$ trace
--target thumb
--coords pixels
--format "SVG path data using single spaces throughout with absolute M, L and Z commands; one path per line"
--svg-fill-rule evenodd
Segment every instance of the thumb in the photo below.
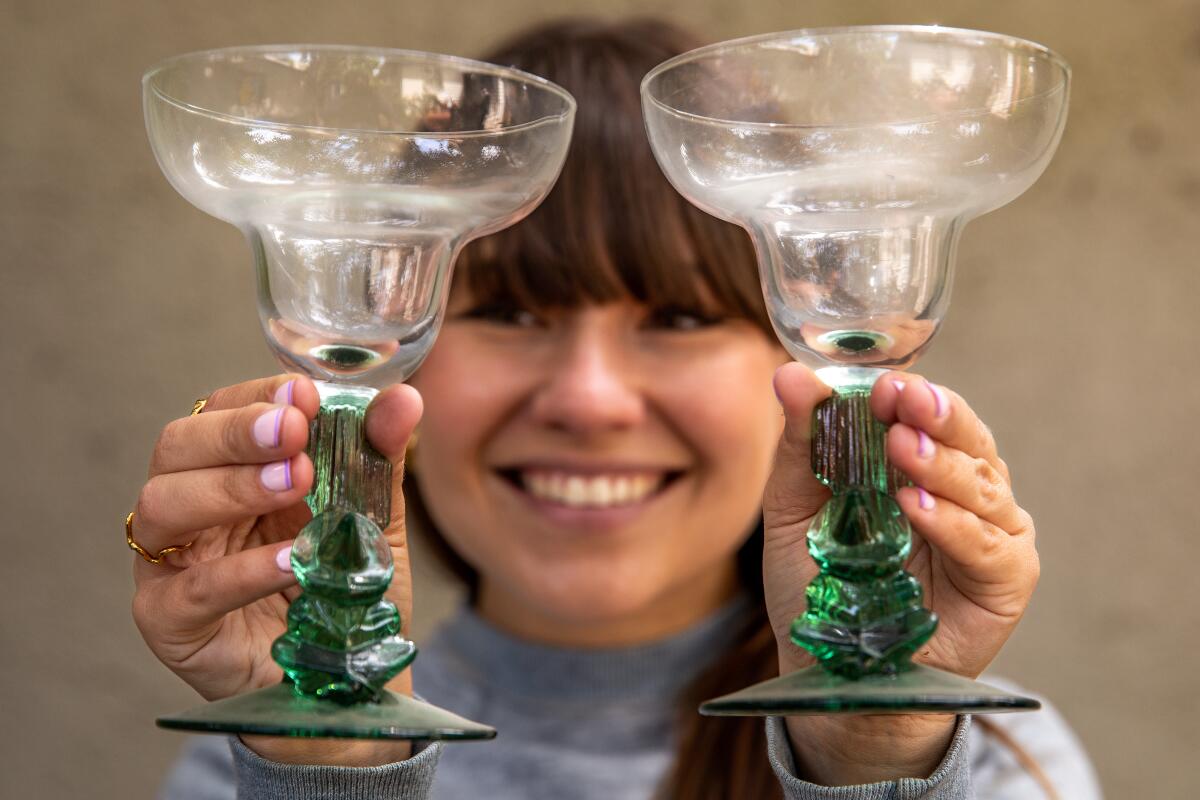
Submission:
M 423 413 L 423 402 L 419 393 L 411 386 L 398 384 L 381 391 L 368 408 L 366 420 L 366 435 L 371 444 L 390 461 L 393 469 L 390 522 L 385 532 L 394 548 L 400 544 L 393 537 L 394 533 L 404 534 L 404 501 L 402 489 L 402 480 L 407 447 L 415 428 Z
M 399 608 L 404 631 L 407 636 L 413 604 L 410 567 L 408 556 L 403 479 L 406 448 L 423 411 L 422 397 L 412 386 L 400 384 L 389 387 L 376 396 L 368 408 L 366 422 L 366 435 L 371 444 L 391 462 L 392 472 L 390 520 L 384 534 L 392 550 L 395 572 L 386 596 Z
M 784 537 L 790 543 L 804 538 L 810 520 L 829 496 L 829 490 L 814 477 L 811 465 L 811 422 L 814 406 L 831 395 L 831 390 L 809 369 L 798 363 L 789 363 L 776 370 L 773 385 L 785 416 L 785 424 L 776 454 L 773 468 L 765 489 L 763 507 L 765 528 L 768 539 Z

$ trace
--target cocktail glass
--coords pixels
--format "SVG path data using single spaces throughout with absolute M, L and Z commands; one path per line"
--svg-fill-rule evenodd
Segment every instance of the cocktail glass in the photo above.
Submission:
M 808 548 L 821 570 L 806 590 L 807 611 L 793 622 L 790 638 L 817 658 L 818 665 L 705 703 L 701 713 L 746 715 L 850 712 L 993 711 L 1038 707 L 1038 703 L 951 673 L 912 664 L 911 656 L 935 631 L 937 618 L 922 605 L 922 587 L 903 567 L 911 547 L 911 526 L 890 494 L 906 481 L 885 460 L 884 426 L 873 418 L 867 403 L 872 384 L 885 370 L 911 366 L 933 337 L 947 309 L 956 243 L 967 221 L 1014 200 L 1041 175 L 1061 137 L 1067 110 L 1070 70 L 1060 57 L 1040 45 L 998 34 L 935 27 L 892 26 L 806 30 L 760 36 L 707 46 L 667 61 L 647 74 L 641 88 L 646 127 L 655 155 L 672 185 L 699 208 L 746 228 L 755 244 L 766 302 L 776 333 L 793 357 L 815 368 L 834 394 L 813 413 L 813 469 L 833 492 L 808 531 Z
M 316 379 L 322 402 L 308 445 L 317 476 L 307 501 L 314 516 L 295 541 L 291 561 L 304 592 L 289 608 L 287 632 L 273 644 L 272 655 L 286 673 L 280 685 L 158 720 L 163 727 L 220 732 L 367 738 L 447 739 L 490 738 L 495 730 L 382 688 L 416 656 L 416 646 L 402 636 L 398 609 L 383 596 L 394 572 L 390 548 L 382 532 L 390 517 L 390 464 L 364 441 L 364 415 L 379 386 L 407 379 L 429 351 L 439 328 L 455 256 L 467 241 L 503 228 L 526 216 L 549 193 L 566 156 L 576 105 L 566 90 L 533 75 L 484 63 L 429 53 L 354 47 L 301 45 L 230 48 L 182 55 L 153 67 L 142 79 L 148 136 L 159 164 L 174 188 L 199 209 L 241 228 L 253 251 L 260 318 L 270 345 L 284 366 Z

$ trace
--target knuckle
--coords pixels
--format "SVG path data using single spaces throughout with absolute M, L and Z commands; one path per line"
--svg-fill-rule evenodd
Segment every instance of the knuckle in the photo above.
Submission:
M 976 432 L 976 445 L 981 453 L 989 453 L 995 450 L 995 440 L 994 435 L 989 426 L 981 420 L 976 418 L 977 431 Z
M 148 598 L 148 593 L 144 590 L 135 591 L 131 606 L 131 612 L 134 621 L 139 630 L 145 634 L 149 621 L 153 618 L 151 604 Z
M 246 449 L 244 442 L 249 425 L 243 424 L 245 414 L 234 414 L 229 421 L 221 426 L 219 440 L 220 456 L 227 462 L 237 461 L 240 454 Z
M 1014 533 L 1018 535 L 1027 536 L 1032 540 L 1035 540 L 1036 536 L 1035 526 L 1031 515 L 1025 509 L 1017 508 L 1018 524 L 1018 528 Z
M 184 421 L 176 419 L 169 423 L 160 431 L 152 452 L 150 462 L 150 475 L 155 475 L 165 471 L 170 461 L 170 454 L 179 448 L 180 430 Z
M 979 556 L 982 561 L 992 561 L 1002 553 L 1008 537 L 1001 529 L 991 523 L 981 520 L 980 522 L 983 534 L 980 546 Z
M 239 469 L 226 469 L 222 471 L 221 484 L 221 490 L 231 502 L 241 509 L 251 506 L 255 498 L 259 496 L 260 492 L 255 491 L 257 484 L 251 483 L 253 468 L 241 468 Z
M 180 576 L 181 583 L 179 588 L 180 600 L 186 607 L 202 609 L 208 607 L 212 600 L 212 590 L 209 582 L 203 578 L 202 570 L 193 568 L 186 571 Z
M 1009 466 L 1005 460 L 997 456 L 996 460 L 996 464 L 998 471 L 1004 479 L 1006 483 L 1011 483 L 1011 474 Z
M 138 495 L 134 510 L 134 520 L 144 525 L 156 521 L 159 513 L 159 508 L 161 501 L 161 481 L 157 478 L 151 478 L 143 486 Z
M 207 408 L 212 409 L 222 409 L 228 406 L 228 400 L 230 393 L 230 387 L 221 387 L 210 393 L 207 398 Z
M 974 462 L 974 474 L 978 492 L 984 503 L 993 507 L 1006 501 L 1006 486 L 998 471 L 984 459 L 978 457 Z

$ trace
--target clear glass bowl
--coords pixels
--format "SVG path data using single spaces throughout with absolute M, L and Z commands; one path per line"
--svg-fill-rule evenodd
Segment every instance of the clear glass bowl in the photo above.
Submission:
M 935 27 L 885 26 L 807 30 L 748 38 L 701 48 L 661 64 L 644 77 L 642 92 L 646 126 L 656 157 L 675 188 L 706 212 L 746 227 L 755 241 L 767 305 L 777 333 L 794 358 L 815 367 L 905 367 L 912 364 L 934 335 L 947 309 L 956 242 L 967 220 L 1012 201 L 1035 181 L 1047 165 L 1065 126 L 1070 71 L 1062 59 L 1041 45 L 998 34 Z M 854 374 L 854 369 L 822 374 Z
M 335 46 L 302 45 L 235 48 L 187 54 L 156 65 L 143 78 L 145 114 L 150 141 L 162 170 L 180 194 L 201 209 L 244 230 L 256 261 L 259 312 L 269 343 L 286 367 L 322 379 L 379 386 L 406 378 L 424 358 L 437 333 L 455 254 L 468 240 L 508 226 L 530 212 L 549 192 L 565 159 L 576 103 L 562 88 L 528 73 L 475 61 L 420 52 Z

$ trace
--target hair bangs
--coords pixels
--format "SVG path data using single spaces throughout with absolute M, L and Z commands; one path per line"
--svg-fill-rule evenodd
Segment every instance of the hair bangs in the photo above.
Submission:
M 657 64 L 697 43 L 680 40 L 680 32 L 670 27 L 649 36 L 643 30 L 660 24 L 650 21 L 613 27 L 599 21 L 557 23 L 523 38 L 519 50 L 503 47 L 485 58 L 549 77 L 580 99 L 571 147 L 560 177 L 545 201 L 523 222 L 470 244 L 460 256 L 457 269 L 476 302 L 515 304 L 530 308 L 571 308 L 630 299 L 655 307 L 681 307 L 750 319 L 770 333 L 749 236 L 740 228 L 712 217 L 692 206 L 673 189 L 658 167 L 641 124 L 639 87 L 642 76 Z

